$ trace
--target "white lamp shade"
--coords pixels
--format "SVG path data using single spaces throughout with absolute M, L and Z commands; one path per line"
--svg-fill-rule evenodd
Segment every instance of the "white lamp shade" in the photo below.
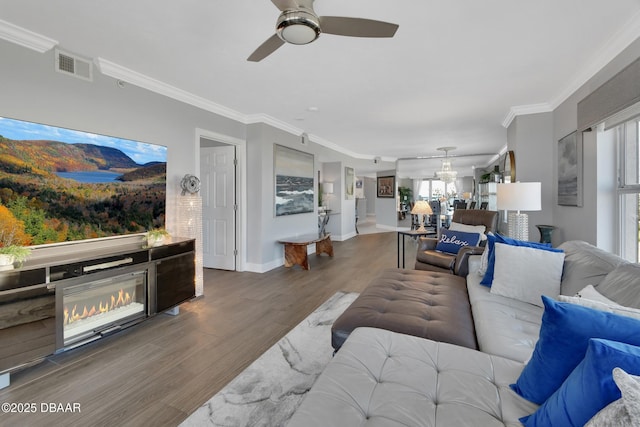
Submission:
M 421 201 L 417 201 L 411 211 L 411 214 L 418 215 L 424 215 L 431 214 L 433 213 L 431 208 L 428 202 L 423 200 L 419 200 Z
M 328 194 L 332 194 L 334 190 L 334 187 L 332 182 L 326 182 L 322 184 L 322 187 L 323 193 Z
M 516 182 L 516 183 L 497 184 L 497 209 L 502 210 L 527 211 L 537 211 L 541 210 L 541 182 Z

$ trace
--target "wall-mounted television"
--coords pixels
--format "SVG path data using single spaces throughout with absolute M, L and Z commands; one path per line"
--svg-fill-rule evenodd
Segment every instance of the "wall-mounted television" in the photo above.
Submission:
M 9 244 L 32 245 L 80 240 L 143 232 L 152 228 L 164 227 L 166 204 L 166 172 L 167 148 L 159 145 L 0 117 L 0 246 Z

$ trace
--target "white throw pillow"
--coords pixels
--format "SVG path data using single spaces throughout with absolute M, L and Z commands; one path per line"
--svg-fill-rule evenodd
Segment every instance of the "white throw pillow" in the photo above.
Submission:
M 593 285 L 587 285 L 587 286 L 578 292 L 577 292 L 575 296 L 581 298 L 600 302 L 608 305 L 615 306 L 621 305 L 613 301 L 606 297 L 596 290 Z
M 455 222 L 451 222 L 450 226 L 448 228 L 449 230 L 456 231 L 468 232 L 473 233 L 477 233 L 481 235 L 481 239 L 483 242 L 487 238 L 485 234 L 486 226 L 482 225 L 478 225 L 474 226 Z
M 607 298 L 596 290 L 592 285 L 588 285 L 576 294 L 576 296 L 570 296 L 558 295 L 558 301 L 567 302 L 607 312 L 621 315 L 638 319 L 640 319 L 640 309 L 623 306 Z
M 556 299 L 559 295 L 565 252 L 553 252 L 540 249 L 521 246 L 514 246 L 496 242 L 494 246 L 495 256 L 495 265 L 494 278 L 490 293 L 500 295 L 543 307 L 541 294 Z

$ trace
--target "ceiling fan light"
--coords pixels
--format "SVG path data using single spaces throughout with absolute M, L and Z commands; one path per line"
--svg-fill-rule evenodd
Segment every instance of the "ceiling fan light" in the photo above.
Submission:
M 300 10 L 295 11 L 287 11 L 282 13 L 277 24 L 276 31 L 279 37 L 284 41 L 292 44 L 301 45 L 307 44 L 312 42 L 318 38 L 321 32 L 317 17 L 310 13 Z

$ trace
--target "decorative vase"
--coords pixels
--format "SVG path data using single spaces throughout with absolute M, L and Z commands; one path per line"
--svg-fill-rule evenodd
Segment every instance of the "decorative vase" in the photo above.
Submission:
M 551 225 L 537 225 L 535 226 L 539 229 L 540 235 L 540 243 L 552 243 L 552 234 L 556 227 Z

